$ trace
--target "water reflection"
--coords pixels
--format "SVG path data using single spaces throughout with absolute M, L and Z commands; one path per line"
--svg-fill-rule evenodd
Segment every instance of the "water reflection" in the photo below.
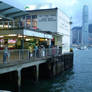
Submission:
M 74 75 L 74 73 L 72 69 L 62 74 L 53 81 L 52 83 L 51 90 L 50 88 L 49 92 L 64 92 L 62 91 L 67 89 L 66 88 L 65 86 L 68 81 L 72 79 L 73 79 Z M 72 84 L 71 86 L 68 87 L 72 88 Z

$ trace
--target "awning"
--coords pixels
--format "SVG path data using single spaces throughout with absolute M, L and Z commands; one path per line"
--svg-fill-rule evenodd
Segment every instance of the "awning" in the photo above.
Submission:
M 5 3 L 5 2 L 0 1 L 0 20 L 5 18 L 6 19 L 12 20 L 13 18 L 17 17 L 28 14 L 28 13 L 24 11 L 17 8 L 15 8 L 15 7 Z
M 24 35 L 29 36 L 39 37 L 43 38 L 52 39 L 53 38 L 52 35 L 44 33 L 34 31 L 28 30 L 25 29 L 24 31 Z
M 21 29 L 17 30 L 0 30 L 0 36 L 7 35 L 12 35 L 10 34 L 15 35 L 16 33 L 16 35 L 20 34 L 21 35 L 30 36 L 43 38 L 52 39 L 53 38 L 51 34 L 43 33 L 30 30 L 24 29 L 23 30 Z

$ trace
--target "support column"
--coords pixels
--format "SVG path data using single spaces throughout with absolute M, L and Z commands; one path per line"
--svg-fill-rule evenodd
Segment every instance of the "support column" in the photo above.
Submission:
M 31 18 L 31 22 L 30 27 L 32 30 L 32 15 Z
M 9 21 L 7 21 L 8 23 L 8 29 L 9 27 Z
M 51 46 L 51 39 L 49 39 L 49 46 Z
M 18 72 L 18 81 L 17 79 L 18 85 L 18 92 L 21 92 L 21 69 L 19 69 Z
M 24 49 L 24 35 L 22 35 L 22 41 L 21 46 L 22 44 L 22 49 Z
M 49 49 L 51 46 L 51 39 L 49 39 Z
M 40 80 L 39 79 L 39 65 L 36 65 L 36 81 Z
M 4 24 L 5 24 L 3 20 L 2 22 L 3 27 L 4 29 Z
M 13 19 L 13 29 L 15 27 L 15 23 Z
M 25 20 L 24 27 L 27 28 L 26 20 L 26 16 L 25 15 Z

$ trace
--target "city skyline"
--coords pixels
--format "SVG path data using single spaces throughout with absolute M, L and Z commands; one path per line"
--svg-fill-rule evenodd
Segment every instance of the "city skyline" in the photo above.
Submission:
M 82 26 L 76 26 L 72 28 L 72 37 L 73 35 L 72 39 L 72 43 L 75 44 L 84 46 L 85 45 L 91 45 L 92 43 L 92 23 L 90 23 L 88 22 L 89 14 L 88 15 L 89 9 L 87 5 L 85 5 L 83 6 L 82 17 Z
M 89 12 L 88 7 L 89 6 L 85 5 L 83 6 L 83 10 L 82 19 L 83 17 L 82 22 L 82 38 L 81 45 L 86 46 L 88 45 L 88 23 L 89 25 L 88 20 L 89 17 L 88 12 Z

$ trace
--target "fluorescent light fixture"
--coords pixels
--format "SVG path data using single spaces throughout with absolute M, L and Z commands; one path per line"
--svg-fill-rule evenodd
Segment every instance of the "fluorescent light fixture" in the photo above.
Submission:
M 30 41 L 30 39 L 26 39 L 26 41 Z
M 18 35 L 19 38 L 20 36 L 20 38 L 24 36 L 20 35 Z
M 1 16 L 0 19 L 2 19 Z
M 18 37 L 22 38 L 20 37 L 27 37 L 19 34 Z
M 45 39 L 46 42 L 48 39 Z
M 24 37 L 26 37 L 25 35 Z
M 0 36 L 0 38 L 3 38 L 5 36 Z
M 15 34 L 10 34 L 7 36 L 18 36 Z

